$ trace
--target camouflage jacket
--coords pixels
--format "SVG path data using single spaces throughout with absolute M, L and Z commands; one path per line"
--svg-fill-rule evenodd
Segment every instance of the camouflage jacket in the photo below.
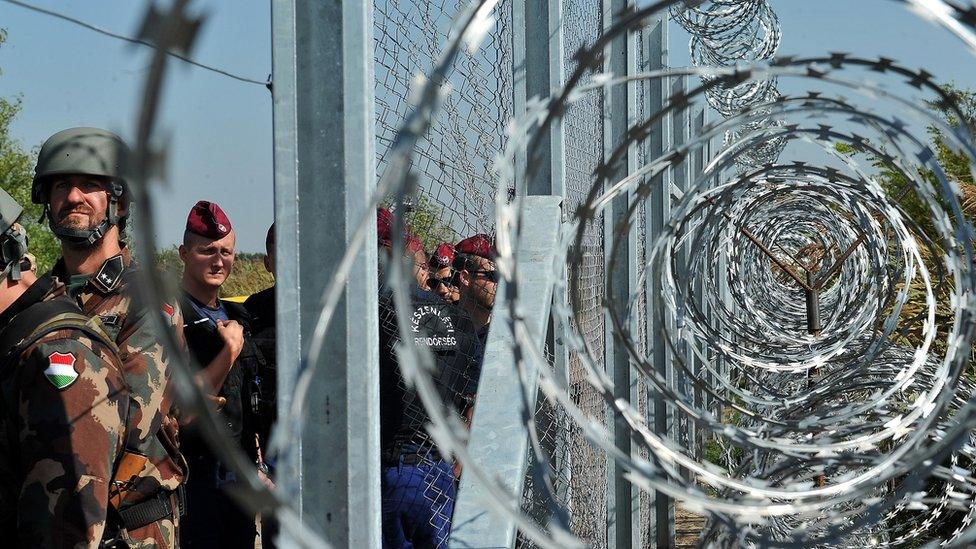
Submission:
M 174 493 L 187 476 L 186 463 L 179 451 L 177 422 L 170 415 L 171 398 L 168 388 L 173 349 L 163 348 L 163 340 L 149 314 L 150 310 L 141 304 L 135 285 L 135 269 L 127 248 L 122 253 L 106 260 L 73 297 L 86 315 L 100 318 L 102 325 L 118 346 L 124 375 L 137 409 L 133 417 L 128 418 L 130 431 L 126 457 L 138 458 L 121 465 L 124 478 L 117 478 L 118 502 L 122 510 L 144 501 Z M 120 535 L 131 547 L 175 547 L 178 543 L 178 512 L 173 515 L 136 529 L 123 530 Z M 162 305 L 165 322 L 171 325 L 179 347 L 175 352 L 186 353 L 182 329 L 182 316 L 176 303 Z M 68 278 L 63 262 L 59 261 L 51 272 L 52 288 L 46 299 L 66 295 Z M 176 497 L 170 497 L 171 507 L 178 508 Z
M 122 451 L 130 400 L 114 344 L 68 300 L 40 302 L 26 294 L 4 312 L 2 337 L 4 353 L 0 361 L 0 527 L 18 547 L 98 547 L 105 531 L 113 466 Z

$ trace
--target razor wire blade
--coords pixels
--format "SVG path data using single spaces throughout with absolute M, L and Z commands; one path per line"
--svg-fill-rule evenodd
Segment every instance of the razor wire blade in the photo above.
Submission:
M 679 3 L 664 1 L 626 15 L 590 46 L 575 55 L 578 65 L 557 95 L 532 105 L 507 142 L 507 160 L 523 147 L 531 160 L 541 134 L 579 103 L 609 87 L 682 76 L 700 76 L 702 85 L 670 97 L 661 111 L 646 114 L 594 175 L 586 199 L 571 213 L 561 251 L 565 290 L 575 301 L 554 310 L 589 383 L 628 423 L 633 439 L 649 457 L 619 452 L 606 426 L 580 409 L 563 380 L 547 366 L 544 350 L 520 322 L 516 302 L 509 303 L 521 353 L 540 365 L 540 389 L 599 450 L 623 466 L 636 487 L 669 495 L 713 518 L 707 537 L 713 543 L 771 545 L 808 544 L 901 546 L 922 542 L 964 545 L 976 537 L 971 521 L 976 483 L 970 468 L 976 456 L 971 433 L 976 417 L 972 385 L 966 378 L 973 327 L 973 232 L 962 211 L 960 187 L 942 171 L 925 137 L 914 135 L 900 119 L 881 115 L 854 99 L 827 96 L 783 97 L 768 83 L 787 78 L 846 87 L 852 95 L 887 100 L 906 116 L 940 129 L 950 147 L 972 161 L 974 152 L 969 128 L 949 126 L 910 99 L 900 98 L 844 74 L 865 67 L 923 90 L 964 120 L 953 97 L 944 93 L 924 70 L 907 69 L 890 60 L 837 55 L 761 61 L 779 40 L 774 17 L 765 2 L 712 2 L 723 9 L 681 20 L 701 38 L 695 68 L 659 70 L 633 76 L 602 76 L 588 85 L 585 76 L 602 75 L 603 47 Z M 608 268 L 612 270 L 617 248 L 625 245 L 641 201 L 660 191 L 656 177 L 682 167 L 708 140 L 728 135 L 730 142 L 682 192 L 661 232 L 650 235 L 641 279 L 653 281 L 651 295 L 636 294 L 626 303 L 614 302 L 610 280 L 601 305 L 654 399 L 663 399 L 674 416 L 698 427 L 721 448 L 724 459 L 708 461 L 677 433 L 657 433 L 635 404 L 616 398 L 612 382 L 578 330 L 578 282 L 588 230 L 615 197 L 629 197 L 631 209 L 613 226 Z M 395 138 L 374 204 L 390 194 L 401 204 L 411 193 L 410 156 L 441 102 L 442 87 L 463 45 L 487 19 L 493 2 L 477 2 L 464 11 L 411 116 Z M 707 126 L 689 142 L 650 159 L 623 180 L 607 180 L 631 142 L 643 140 L 655 122 L 720 97 L 727 103 L 726 119 Z M 466 473 L 493 484 L 465 448 L 465 429 L 446 413 L 429 376 L 431 358 L 415 347 L 405 346 L 400 364 L 426 404 L 439 447 L 463 461 Z M 286 498 L 265 491 L 215 429 L 207 437 L 254 491 L 247 497 L 257 511 L 272 508 L 296 539 L 320 539 L 303 531 Z M 819 335 L 804 334 L 804 311 L 797 304 L 806 289 L 786 269 L 773 266 L 742 230 L 776 245 L 795 270 L 811 271 L 826 321 Z M 517 164 L 503 160 L 495 205 L 500 269 L 508 285 L 517 281 L 511 230 L 519 225 L 518 210 L 508 204 L 507 188 Z M 907 193 L 922 206 L 933 226 L 922 228 L 859 160 L 836 152 L 836 142 L 873 155 L 905 177 Z M 158 52 L 148 80 L 136 147 L 136 181 L 150 180 L 155 113 L 165 66 Z M 776 161 L 745 162 L 773 140 L 807 142 L 844 165 L 842 169 Z M 496 489 L 491 510 L 510 514 L 532 541 L 545 547 L 566 543 L 572 528 L 557 521 L 536 525 Z M 932 17 L 973 45 L 973 8 L 950 2 L 904 2 Z M 628 328 L 641 300 L 654 327 L 653 344 L 666 346 L 674 370 L 662 374 Z M 156 36 L 186 36 L 185 2 L 176 2 L 170 16 L 152 24 L 175 32 Z M 201 416 L 214 420 L 184 371 L 175 384 L 184 399 L 198 403 Z M 151 206 L 137 231 L 141 252 L 151 253 Z M 735 45 L 735 32 L 764 37 L 746 53 Z M 145 269 L 147 299 L 161 301 L 154 272 Z M 737 55 L 758 55 L 730 69 L 710 62 Z M 406 295 L 407 275 L 394 269 L 393 284 Z M 326 306 L 316 335 L 320 343 L 332 311 Z M 860 239 L 834 273 L 823 273 Z M 134 185 L 143 203 L 150 204 L 146 185 Z M 316 346 L 300 373 L 310 377 Z M 345 283 L 341 268 L 329 295 Z M 292 415 L 300 421 L 302 401 L 299 394 Z M 359 238 L 343 260 L 368 243 Z M 157 42 L 160 53 L 175 45 Z

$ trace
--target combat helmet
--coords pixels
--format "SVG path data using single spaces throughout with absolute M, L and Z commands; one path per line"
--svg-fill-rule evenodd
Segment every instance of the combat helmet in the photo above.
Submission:
M 118 216 L 118 205 L 128 194 L 128 187 L 125 175 L 129 149 L 122 139 L 114 133 L 98 128 L 79 127 L 63 130 L 51 136 L 42 146 L 39 153 L 31 193 L 32 203 L 45 205 L 44 213 L 54 234 L 61 240 L 75 244 L 91 246 L 98 242 L 112 225 L 117 225 L 128 216 Z M 50 210 L 49 199 L 50 183 L 56 176 L 85 175 L 102 177 L 108 181 L 109 203 L 106 218 L 96 227 L 85 230 L 58 228 Z
M 0 270 L 0 280 L 7 277 L 14 281 L 21 279 L 21 263 L 27 252 L 27 237 L 24 228 L 17 223 L 23 212 L 23 208 L 4 190 L 0 188 Z

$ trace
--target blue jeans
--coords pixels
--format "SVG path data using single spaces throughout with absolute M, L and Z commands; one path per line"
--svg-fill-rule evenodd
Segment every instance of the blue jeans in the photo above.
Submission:
M 384 467 L 382 478 L 382 525 L 384 549 L 446 548 L 451 528 L 451 521 L 456 495 L 456 487 L 452 464 L 439 459 L 413 464 L 404 463 L 404 456 L 400 456 L 398 465 Z

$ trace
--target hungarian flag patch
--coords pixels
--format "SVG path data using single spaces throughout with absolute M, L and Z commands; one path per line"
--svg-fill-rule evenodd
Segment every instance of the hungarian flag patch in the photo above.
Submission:
M 171 305 L 163 301 L 162 306 L 162 310 L 165 316 L 171 321 L 172 321 L 175 314 L 175 308 Z
M 44 371 L 44 375 L 57 389 L 62 390 L 68 387 L 77 379 L 78 375 L 74 368 L 76 357 L 71 353 L 65 353 L 55 352 L 48 355 L 49 364 L 48 368 Z

